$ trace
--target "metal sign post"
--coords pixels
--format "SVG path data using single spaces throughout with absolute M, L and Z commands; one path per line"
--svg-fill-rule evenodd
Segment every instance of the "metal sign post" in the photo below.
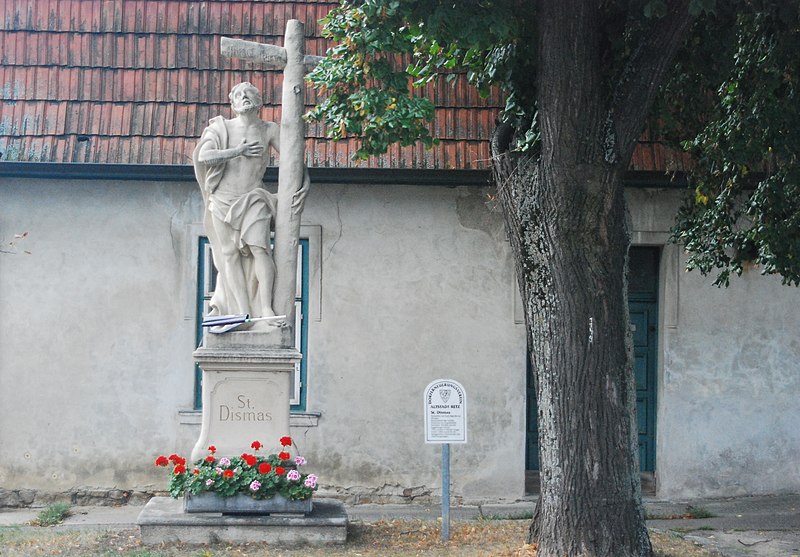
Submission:
M 431 444 L 442 444 L 442 541 L 448 541 L 450 534 L 450 443 L 467 443 L 466 410 L 466 394 L 462 385 L 456 381 L 447 379 L 441 379 L 432 382 L 427 386 L 424 392 L 425 442 Z

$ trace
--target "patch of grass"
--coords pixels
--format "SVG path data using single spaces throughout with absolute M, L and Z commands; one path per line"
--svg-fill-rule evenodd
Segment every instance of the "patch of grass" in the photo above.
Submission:
M 61 523 L 64 519 L 70 515 L 70 505 L 67 503 L 54 503 L 39 513 L 36 519 L 31 522 L 32 525 L 39 526 L 53 526 Z
M 686 510 L 686 512 L 682 514 L 660 515 L 653 514 L 653 515 L 646 513 L 645 516 L 646 520 L 671 520 L 694 519 L 702 519 L 715 517 L 715 515 L 703 507 L 697 507 L 689 505 Z
M 514 513 L 508 514 L 493 514 L 481 515 L 480 519 L 492 521 L 493 520 L 532 520 L 533 516 L 533 511 L 527 511 L 525 512 Z
M 703 507 L 696 507 L 691 505 L 687 507 L 687 514 L 690 518 L 697 519 L 711 518 L 716 516 L 707 509 Z

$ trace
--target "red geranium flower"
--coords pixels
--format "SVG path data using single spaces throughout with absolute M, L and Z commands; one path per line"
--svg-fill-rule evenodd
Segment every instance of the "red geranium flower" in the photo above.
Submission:
M 251 448 L 252 448 L 257 451 L 263 446 L 260 442 L 256 440 L 251 444 Z
M 230 478 L 234 476 L 234 471 L 229 469 L 223 471 L 223 477 L 228 478 Z
M 278 458 L 281 460 L 289 460 L 290 456 L 289 452 L 283 451 L 278 454 Z
M 168 457 L 169 462 L 170 461 L 176 465 L 185 465 L 186 461 L 185 458 L 183 458 L 175 454 L 173 454 Z
M 212 463 L 216 460 L 214 456 L 210 455 L 205 458 L 205 462 Z
M 200 474 L 200 470 L 198 469 L 194 469 L 193 472 L 194 475 L 198 475 Z
M 277 466 L 275 469 L 276 474 L 281 475 L 283 475 L 286 471 L 283 467 Z
M 215 446 L 214 445 L 210 445 L 208 448 L 208 451 L 212 454 L 214 454 L 216 451 L 217 450 Z
M 169 462 L 169 460 L 164 455 L 160 456 L 156 459 L 155 464 L 157 466 L 167 466 Z
M 246 462 L 248 466 L 253 466 L 257 463 L 257 458 L 255 456 L 245 453 L 241 455 L 241 458 Z
M 272 468 L 270 464 L 268 463 L 261 463 L 258 468 L 258 472 L 261 474 L 266 474 L 270 472 Z
M 176 475 L 183 474 L 186 470 L 185 466 L 182 464 L 177 464 L 172 472 Z
M 289 436 L 285 436 L 280 439 L 280 442 L 283 447 L 290 446 L 294 443 L 293 442 L 292 438 Z

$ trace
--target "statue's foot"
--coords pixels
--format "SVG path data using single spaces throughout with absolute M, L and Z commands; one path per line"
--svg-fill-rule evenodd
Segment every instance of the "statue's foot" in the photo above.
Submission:
M 261 321 L 269 326 L 274 327 L 281 327 L 285 325 L 287 320 L 285 315 L 278 316 L 273 314 L 269 316 L 265 315 L 263 320 Z
M 262 320 L 251 322 L 253 331 L 270 332 L 285 326 L 286 322 L 285 316 L 273 316 L 273 318 L 266 320 Z
M 286 325 L 287 321 L 285 316 L 275 316 L 275 320 L 273 320 L 267 321 L 267 323 L 274 327 L 282 327 Z

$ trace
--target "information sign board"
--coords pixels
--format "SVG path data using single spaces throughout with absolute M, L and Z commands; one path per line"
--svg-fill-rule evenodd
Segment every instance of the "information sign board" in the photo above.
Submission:
M 467 443 L 467 400 L 465 390 L 459 382 L 448 379 L 440 379 L 429 383 L 424 392 L 425 442 L 430 444 L 445 443 Z

